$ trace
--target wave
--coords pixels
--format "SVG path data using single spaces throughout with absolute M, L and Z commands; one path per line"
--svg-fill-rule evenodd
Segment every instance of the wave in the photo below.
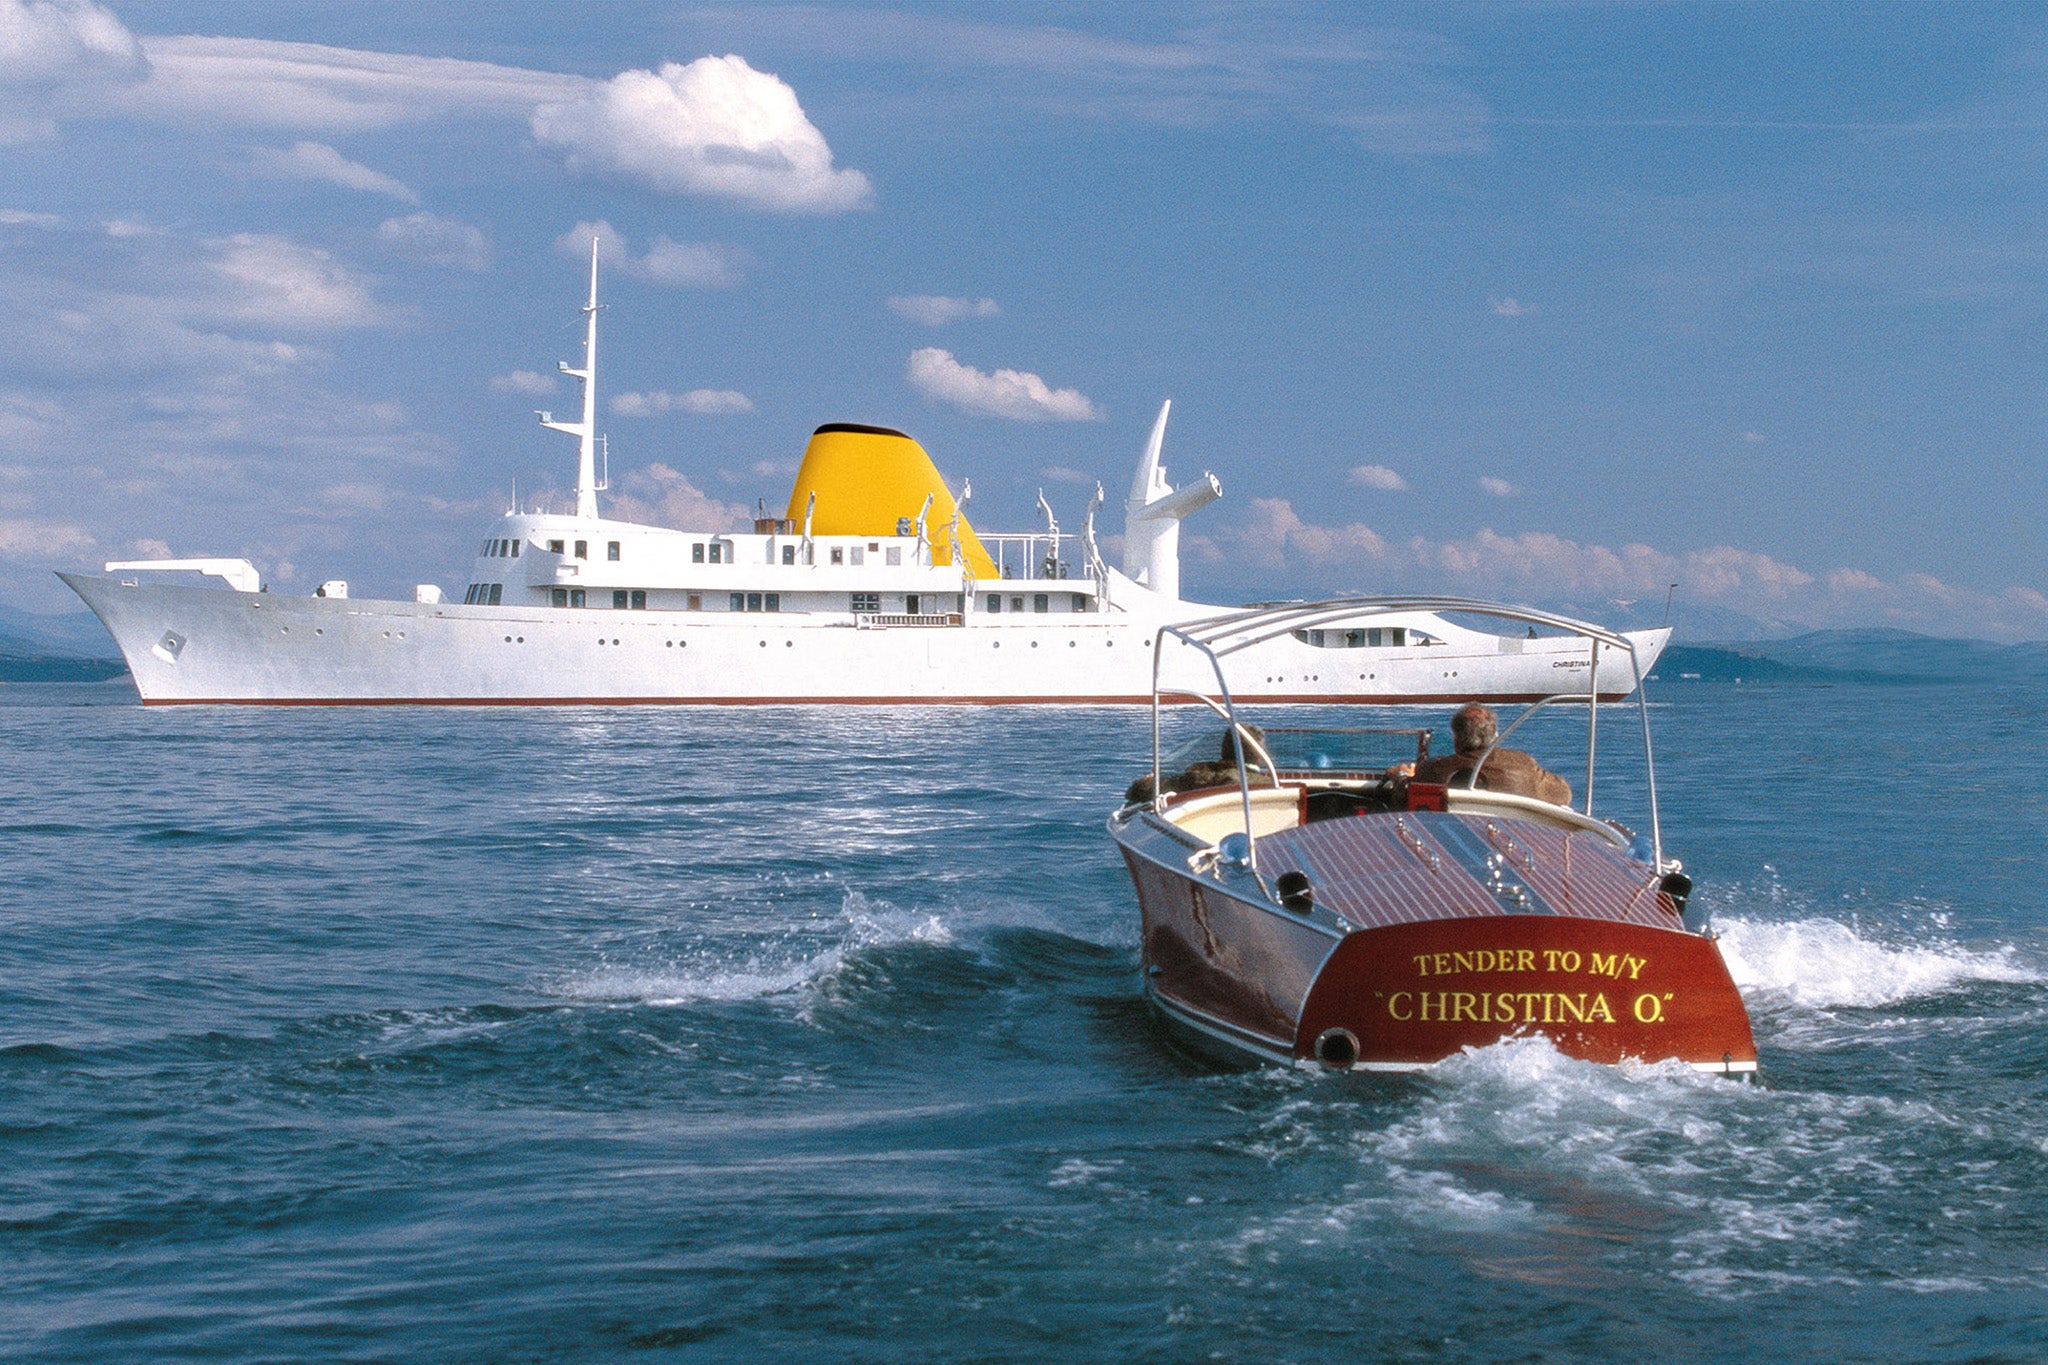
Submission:
M 1859 924 L 1821 917 L 1786 921 L 1717 916 L 1715 920 L 1723 956 L 1739 989 L 1770 991 L 1810 1008 L 1881 1007 L 1978 983 L 2041 983 L 2048 978 L 2021 958 L 2012 944 L 1978 951 L 1941 938 L 1921 943 L 1890 943 L 1868 936 Z
M 778 939 L 737 954 L 729 937 L 723 949 L 708 947 L 699 958 L 653 966 L 604 966 L 567 978 L 552 993 L 579 1000 L 669 1006 L 708 1001 L 725 1002 L 761 999 L 815 990 L 827 984 L 859 955 L 902 943 L 948 945 L 953 935 L 938 915 L 902 911 L 850 889 L 844 893 L 838 915 L 830 924 L 793 926 Z

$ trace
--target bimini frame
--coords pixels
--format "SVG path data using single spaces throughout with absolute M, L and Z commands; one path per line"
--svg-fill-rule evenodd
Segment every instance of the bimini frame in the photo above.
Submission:
M 1582 813 L 1592 818 L 1597 734 L 1600 658 L 1602 646 L 1625 653 L 1636 700 L 1644 753 L 1653 866 L 1664 869 L 1653 750 L 1644 680 L 1635 646 L 1627 636 L 1593 624 L 1549 612 L 1474 599 L 1435 597 L 1354 596 L 1262 607 L 1161 627 L 1155 636 L 1152 675 L 1153 812 L 1163 814 L 1167 795 L 1161 785 L 1161 698 L 1166 694 L 1201 702 L 1225 717 L 1235 746 L 1244 817 L 1245 865 L 1258 875 L 1244 732 L 1222 668 L 1222 658 L 1293 632 L 1393 615 L 1458 612 L 1525 626 L 1559 630 L 1586 640 L 1590 654 L 1586 694 L 1562 693 L 1540 698 L 1504 729 L 1474 767 L 1474 781 L 1495 749 L 1535 711 L 1555 703 L 1587 705 L 1586 775 Z M 1208 660 L 1216 681 L 1216 696 L 1183 687 L 1161 688 L 1164 641 L 1170 636 L 1195 649 Z

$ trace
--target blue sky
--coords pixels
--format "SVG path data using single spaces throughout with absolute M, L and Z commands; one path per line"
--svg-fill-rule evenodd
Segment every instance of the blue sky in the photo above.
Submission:
M 71 605 L 48 571 L 150 553 L 249 555 L 287 592 L 346 576 L 360 594 L 455 583 L 491 515 L 571 482 L 574 444 L 535 425 L 532 408 L 575 404 L 548 376 L 578 348 L 579 245 L 604 224 L 603 412 L 618 514 L 699 523 L 781 503 L 809 430 L 826 420 L 893 424 L 919 437 L 989 529 L 1028 527 L 1039 487 L 1071 526 L 1100 478 L 1115 510 L 1160 399 L 1175 400 L 1166 460 L 1177 481 L 1213 469 L 1227 494 L 1185 528 L 1186 588 L 1218 602 L 1329 590 L 1437 590 L 1596 606 L 1663 600 L 1795 626 L 1885 625 L 2004 639 L 2048 639 L 2048 17 L 2035 5 L 638 6 L 0 2 L 0 602 L 46 612 Z

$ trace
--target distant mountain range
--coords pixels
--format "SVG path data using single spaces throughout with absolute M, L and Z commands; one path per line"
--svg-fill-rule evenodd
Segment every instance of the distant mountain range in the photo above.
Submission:
M 1669 645 L 1660 659 L 1654 676 L 1666 681 L 1695 674 L 1702 680 L 1761 682 L 1990 682 L 2023 679 L 2048 680 L 2048 642 L 2004 645 L 1969 639 L 1942 639 L 1893 628 L 1815 631 L 1781 640 Z
M 106 630 L 89 610 L 61 615 L 38 615 L 0 604 L 0 682 L 58 681 L 63 682 L 95 682 L 125 676 L 127 670 Z

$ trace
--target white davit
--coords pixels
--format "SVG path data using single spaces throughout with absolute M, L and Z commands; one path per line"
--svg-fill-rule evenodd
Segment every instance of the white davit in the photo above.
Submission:
M 483 538 L 460 602 L 420 584 L 411 601 L 353 598 L 339 579 L 309 598 L 269 593 L 249 560 L 215 558 L 109 562 L 105 575 L 60 574 L 111 631 L 145 704 L 969 704 L 1150 702 L 1158 628 L 1233 611 L 1179 597 L 1178 525 L 1223 491 L 1210 473 L 1175 491 L 1160 464 L 1168 407 L 1153 426 L 1126 503 L 1121 571 L 1106 564 L 1096 542 L 1097 487 L 1078 534 L 1061 532 L 1041 494 L 1044 530 L 979 535 L 917 442 L 889 428 L 830 423 L 813 433 L 783 515 L 763 507 L 751 530 L 663 528 L 600 516 L 595 416 L 597 277 L 593 252 L 583 366 L 560 368 L 583 385 L 580 421 L 540 420 L 579 439 L 576 511 L 509 510 Z M 1414 610 L 1390 612 L 1379 598 L 1368 624 L 1327 619 L 1233 655 L 1228 682 L 1237 701 L 1393 703 L 1628 695 L 1665 645 L 1668 629 L 1635 632 L 1630 653 L 1599 653 L 1581 638 L 1503 636 L 1457 624 L 1455 599 L 1415 599 Z M 226 588 L 164 577 L 164 570 L 219 577 Z

